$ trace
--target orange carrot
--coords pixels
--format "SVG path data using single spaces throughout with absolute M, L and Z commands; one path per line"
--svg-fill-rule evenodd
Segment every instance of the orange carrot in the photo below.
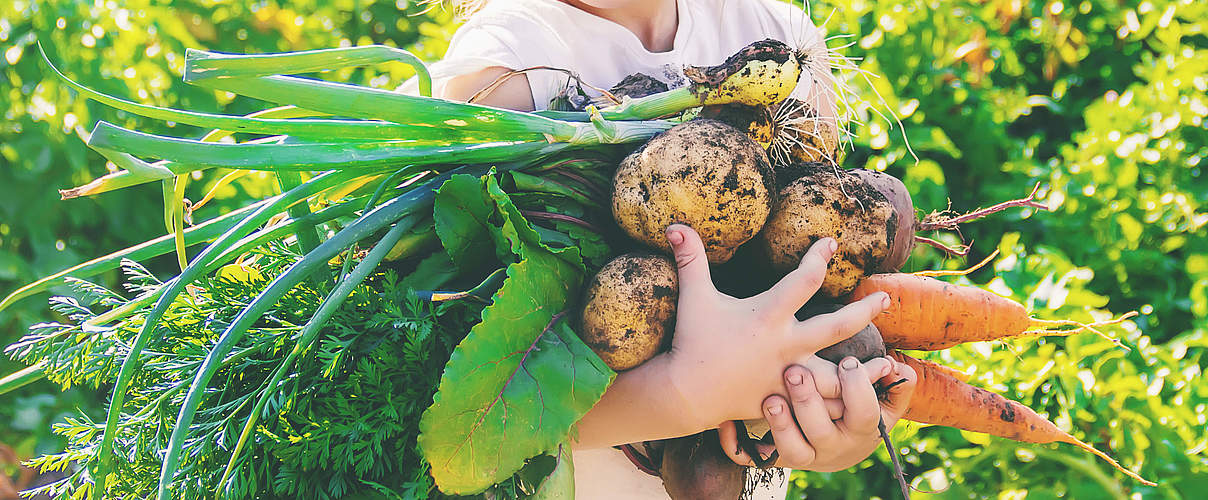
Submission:
M 1086 324 L 1065 320 L 1044 320 L 1030 317 L 1025 307 L 1017 302 L 979 288 L 952 284 L 929 277 L 897 273 L 874 275 L 862 281 L 850 295 L 848 300 L 853 302 L 878 291 L 889 293 L 892 305 L 874 320 L 888 347 L 909 350 L 939 350 L 963 343 L 1017 337 L 1055 335 L 1071 335 L 1088 329 L 1119 344 L 1094 327 L 1117 323 L 1137 315 L 1132 311 L 1117 319 Z
M 989 434 L 1022 442 L 1039 443 L 1063 442 L 1075 445 L 1103 459 L 1128 476 L 1150 486 L 1156 485 L 1122 466 L 1108 455 L 1058 428 L 1052 423 L 1026 406 L 989 391 L 969 385 L 950 376 L 935 363 L 919 360 L 892 350 L 890 355 L 913 368 L 917 375 L 917 382 L 912 398 L 903 418 L 916 422 L 947 426 L 969 431 Z
M 907 356 L 891 349 L 889 353 L 901 362 L 909 364 L 919 372 L 917 365 L 923 365 L 928 372 L 939 372 L 955 379 L 961 382 L 968 382 L 970 376 L 954 368 L 927 360 L 922 360 L 911 357 L 909 363 L 902 358 Z

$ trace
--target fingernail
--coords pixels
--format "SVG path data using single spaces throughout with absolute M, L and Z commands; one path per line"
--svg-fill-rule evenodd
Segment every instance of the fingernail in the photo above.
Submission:
M 837 241 L 833 239 L 829 239 L 827 245 L 829 249 L 832 254 L 837 251 Z
M 881 301 L 883 309 L 884 308 L 889 308 L 891 304 L 891 300 L 888 294 L 882 292 L 883 297 Z
M 858 360 L 853 357 L 848 357 L 842 360 L 841 365 L 845 370 L 853 370 L 858 368 L 859 364 Z
M 676 230 L 671 230 L 667 232 L 667 237 L 670 243 L 677 246 L 683 243 L 684 239 L 684 235 L 680 231 Z
M 803 382 L 803 376 L 799 373 L 793 373 L 788 376 L 788 382 L 792 385 L 801 385 Z
M 782 405 L 778 404 L 768 406 L 768 413 L 774 416 L 782 414 L 783 409 Z

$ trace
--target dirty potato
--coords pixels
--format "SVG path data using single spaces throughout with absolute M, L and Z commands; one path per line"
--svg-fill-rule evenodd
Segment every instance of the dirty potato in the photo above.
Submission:
M 615 220 L 631 237 L 650 246 L 670 252 L 670 246 L 665 237 L 665 230 L 671 224 L 682 223 L 694 228 L 702 237 L 710 263 L 726 262 L 741 244 L 751 239 L 762 227 L 770 212 L 775 194 L 775 180 L 764 151 L 741 131 L 715 120 L 699 119 L 679 125 L 652 139 L 622 162 L 615 175 L 612 209 Z
M 859 175 L 820 164 L 806 164 L 806 174 L 781 190 L 774 210 L 759 238 L 773 266 L 784 272 L 796 268 L 809 247 L 820 238 L 831 237 L 838 241 L 838 249 L 828 268 L 821 290 L 826 296 L 837 297 L 847 294 L 864 278 L 882 269 L 889 257 L 902 221 L 893 204 L 878 190 L 864 182 Z
M 678 292 L 677 266 L 666 257 L 643 253 L 630 253 L 618 257 L 606 264 L 588 285 L 581 318 L 580 337 L 610 368 L 620 371 L 635 367 L 656 355 L 660 350 L 669 344 L 673 332 Z

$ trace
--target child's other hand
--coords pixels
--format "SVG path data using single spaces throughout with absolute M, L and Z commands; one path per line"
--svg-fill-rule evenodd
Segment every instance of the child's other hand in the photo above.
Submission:
M 891 428 L 907 409 L 918 376 L 909 366 L 887 358 L 876 358 L 862 364 L 853 357 L 846 357 L 838 367 L 830 363 L 828 367 L 813 362 L 809 368 L 797 365 L 789 367 L 784 373 L 784 383 L 789 398 L 776 394 L 765 398 L 763 406 L 764 418 L 768 421 L 775 445 L 757 444 L 760 453 L 766 457 L 775 449 L 780 453 L 775 466 L 824 472 L 844 470 L 857 464 L 871 454 L 881 442 L 878 426 L 879 418 L 883 418 L 887 430 Z M 733 422 L 727 422 L 719 428 L 719 437 L 723 449 L 731 452 L 731 458 L 741 465 L 753 465 L 750 457 L 739 449 Z M 837 395 L 842 403 L 841 418 L 836 418 L 831 402 Z M 887 391 L 882 399 L 878 398 L 874 385 L 888 386 L 902 380 Z
M 675 331 L 671 351 L 650 361 L 662 364 L 674 394 L 685 411 L 682 416 L 696 428 L 712 428 L 729 421 L 764 417 L 765 395 L 783 392 L 785 368 L 857 333 L 888 306 L 889 298 L 883 293 L 876 293 L 834 312 L 813 317 L 801 323 L 793 315 L 819 289 L 837 245 L 833 239 L 822 239 L 815 243 L 803 258 L 799 266 L 768 291 L 747 299 L 738 299 L 718 292 L 712 282 L 703 243 L 695 231 L 684 225 L 672 225 L 666 230 L 678 268 L 680 290 Z M 870 382 L 865 378 L 866 393 L 872 394 Z

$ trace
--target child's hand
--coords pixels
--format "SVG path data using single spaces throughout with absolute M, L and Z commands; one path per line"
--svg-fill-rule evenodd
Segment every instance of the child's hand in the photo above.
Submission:
M 889 305 L 889 297 L 883 293 L 873 294 L 838 311 L 813 317 L 801 323 L 793 315 L 819 288 L 838 244 L 832 239 L 823 239 L 814 244 L 803 258 L 799 267 L 766 292 L 747 299 L 737 299 L 718 292 L 712 282 L 703 244 L 695 231 L 685 225 L 671 225 L 667 231 L 679 271 L 679 294 L 676 326 L 671 351 L 651 361 L 663 364 L 670 384 L 684 410 L 682 417 L 698 428 L 711 428 L 732 420 L 764 417 L 765 395 L 783 392 L 784 368 L 858 332 Z M 871 395 L 874 408 L 877 402 L 866 377 L 863 382 L 866 390 L 852 395 Z M 862 425 L 867 419 L 856 418 Z
M 884 419 L 886 429 L 891 428 L 905 411 L 914 389 L 917 376 L 911 367 L 888 358 L 876 358 L 862 364 L 853 357 L 843 359 L 839 367 L 811 363 L 812 367 L 792 366 L 785 371 L 784 378 L 788 399 L 778 394 L 767 397 L 763 405 L 764 417 L 769 423 L 775 445 L 758 443 L 759 452 L 766 457 L 775 449 L 780 453 L 775 465 L 797 469 L 831 472 L 846 469 L 860 462 L 873 452 L 881 442 L 878 426 L 879 417 Z M 723 449 L 731 452 L 731 458 L 741 465 L 753 465 L 751 458 L 739 449 L 733 422 L 727 422 L 719 428 L 719 437 Z M 892 386 L 879 402 L 874 383 L 887 386 L 901 380 L 906 381 Z M 842 400 L 841 418 L 836 418 L 831 403 L 835 397 Z

